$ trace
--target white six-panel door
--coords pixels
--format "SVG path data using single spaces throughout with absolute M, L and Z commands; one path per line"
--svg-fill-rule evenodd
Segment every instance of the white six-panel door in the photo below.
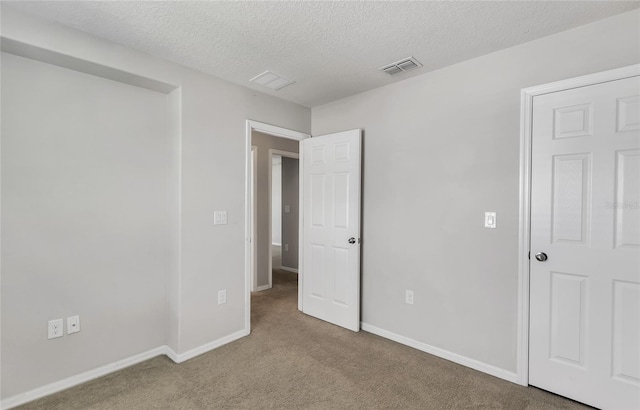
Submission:
M 302 140 L 303 191 L 302 296 L 302 311 L 307 314 L 357 332 L 360 327 L 360 225 L 361 181 L 361 131 L 357 129 Z
M 533 97 L 530 294 L 530 332 L 529 383 L 599 408 L 640 409 L 640 77 L 625 79 Z M 537 260 L 536 254 L 546 253 L 547 261 Z

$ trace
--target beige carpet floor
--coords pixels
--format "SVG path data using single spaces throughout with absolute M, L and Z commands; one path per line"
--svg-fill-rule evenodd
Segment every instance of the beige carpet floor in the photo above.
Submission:
M 407 347 L 363 331 L 354 333 L 297 312 L 297 294 L 296 275 L 282 271 L 274 271 L 274 289 L 255 294 L 252 298 L 252 334 L 247 337 L 178 365 L 164 356 L 155 358 L 85 384 L 28 404 L 23 409 L 511 409 L 585 409 L 580 404 L 532 387 L 522 387 Z

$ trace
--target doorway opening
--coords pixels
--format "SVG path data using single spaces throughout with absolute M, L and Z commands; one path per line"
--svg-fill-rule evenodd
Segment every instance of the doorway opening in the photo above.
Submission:
M 269 280 L 270 288 L 273 284 L 273 270 L 280 270 L 298 275 L 298 245 L 300 233 L 299 222 L 299 156 L 297 152 L 269 149 L 269 157 L 271 165 L 270 192 L 270 225 L 271 250 L 270 267 L 268 271 L 270 275 Z
M 251 315 L 251 292 L 258 292 L 269 289 L 273 286 L 273 263 L 274 235 L 276 239 L 275 243 L 280 245 L 276 251 L 285 262 L 285 267 L 298 272 L 298 284 L 302 284 L 302 271 L 297 263 L 301 260 L 299 253 L 300 230 L 302 226 L 300 210 L 302 206 L 299 184 L 297 190 L 288 189 L 283 202 L 284 185 L 290 186 L 293 179 L 298 179 L 299 171 L 299 153 L 300 141 L 310 137 L 308 134 L 249 120 L 247 124 L 246 147 L 246 206 L 245 281 L 246 285 L 245 322 L 247 329 L 250 329 Z M 278 173 L 275 179 L 280 181 L 280 202 L 277 211 L 273 205 L 274 157 L 279 161 Z M 298 309 L 302 307 L 301 292 L 298 288 Z M 291 224 L 292 216 L 297 216 L 297 224 Z M 283 164 L 286 164 L 286 175 L 282 173 Z M 274 219 L 279 226 L 273 231 Z M 285 227 L 281 226 L 284 219 L 289 224 Z M 275 219 L 274 214 L 281 216 Z M 294 272 L 287 272 L 294 276 Z
M 253 231 L 255 239 L 252 251 L 254 264 L 253 269 L 253 282 L 252 291 L 257 292 L 271 289 L 273 285 L 273 268 L 280 269 L 283 258 L 290 270 L 298 274 L 298 254 L 299 221 L 292 215 L 298 215 L 299 200 L 298 161 L 299 141 L 275 136 L 255 131 L 252 134 L 252 150 L 255 163 L 252 182 L 253 189 L 252 213 L 254 217 Z M 283 234 L 286 238 L 286 243 L 282 244 Z M 288 178 L 283 181 L 283 175 Z

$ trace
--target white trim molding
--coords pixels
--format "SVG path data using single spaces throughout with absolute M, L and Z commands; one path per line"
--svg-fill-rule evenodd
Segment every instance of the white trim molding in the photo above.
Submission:
M 536 96 L 627 78 L 640 75 L 640 65 L 633 65 L 625 67 L 523 89 L 521 93 L 520 166 L 520 178 L 519 237 L 518 293 L 517 356 L 517 384 L 528 386 L 529 374 L 529 319 L 530 297 L 529 281 L 530 275 L 529 257 L 530 247 L 530 207 L 531 157 L 533 101 Z
M 176 363 L 181 363 L 241 338 L 249 335 L 249 329 L 243 329 L 236 332 L 180 354 L 177 353 L 168 346 L 164 345 L 130 357 L 78 374 L 23 393 L 4 399 L 0 404 L 0 409 L 7 410 L 18 406 L 44 397 L 70 388 L 106 375 L 126 368 L 158 356 L 165 355 Z
M 257 218 L 257 160 L 258 148 L 252 145 L 251 150 L 252 177 L 249 183 L 251 194 L 250 202 L 249 206 L 251 214 L 251 220 L 256 222 Z M 257 271 L 256 260 L 257 254 L 256 241 L 252 239 L 250 241 L 251 250 L 250 248 L 251 257 L 250 255 L 251 282 L 250 289 L 252 291 L 257 291 Z M 250 229 L 251 231 L 251 238 L 257 238 L 257 224 L 253 223 Z
M 290 139 L 294 139 L 300 141 L 311 137 L 309 134 L 304 133 L 268 124 L 255 121 L 251 120 L 247 120 L 247 129 L 249 133 L 252 131 L 256 131 L 275 136 Z
M 0 407 L 4 410 L 12 408 L 67 389 L 114 372 L 167 353 L 168 346 L 161 346 L 142 353 L 105 365 L 99 367 L 46 385 L 2 400 Z
M 286 271 L 298 274 L 298 269 L 296 268 L 287 267 L 285 266 L 281 266 L 280 269 Z
M 427 344 L 377 327 L 363 322 L 361 322 L 361 329 L 368 332 L 416 349 L 450 361 L 473 369 L 511 382 L 516 382 L 517 377 L 516 373 L 505 370 L 492 365 L 433 346 Z
M 241 330 L 208 343 L 182 353 L 178 354 L 168 347 L 164 346 L 166 350 L 165 354 L 175 362 L 178 363 L 182 363 L 186 361 L 208 352 L 222 346 L 249 335 L 249 330 L 245 329 Z

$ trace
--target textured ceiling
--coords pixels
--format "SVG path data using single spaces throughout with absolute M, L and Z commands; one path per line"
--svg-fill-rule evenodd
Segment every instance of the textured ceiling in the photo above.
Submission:
M 491 2 L 401 2 L 397 1 L 367 2 L 294 1 L 282 2 L 222 1 L 210 2 L 172 1 L 168 2 L 95 2 L 91 1 L 15 2 L 2 1 L 3 5 L 45 18 L 129 47 L 206 72 L 229 81 L 307 106 L 312 107 L 429 71 L 637 8 L 640 2 L 597 1 Z M 293 80 L 295 84 L 278 91 L 272 91 L 248 82 L 252 77 L 268 69 Z M 381 66 L 414 55 L 424 66 L 416 70 L 391 77 L 376 70 Z

